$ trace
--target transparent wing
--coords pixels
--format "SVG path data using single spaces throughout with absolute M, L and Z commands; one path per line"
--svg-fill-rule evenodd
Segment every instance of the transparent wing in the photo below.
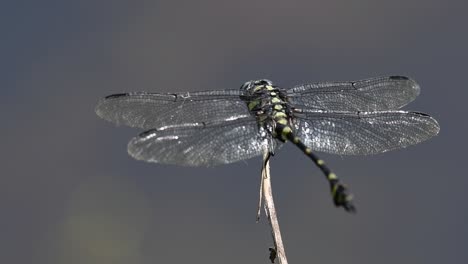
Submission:
M 154 129 L 147 131 L 132 139 L 128 145 L 128 151 L 130 155 L 136 159 L 151 162 L 189 166 L 212 166 L 230 163 L 251 158 L 262 154 L 263 149 L 262 136 L 270 136 L 259 129 L 257 122 L 254 117 L 249 117 L 231 121 L 214 123 L 209 124 L 195 123 L 187 124 L 179 126 L 168 127 L 164 129 Z M 277 143 L 274 139 L 272 143 Z
M 387 77 L 380 77 L 348 82 L 330 82 L 314 83 L 297 86 L 287 90 L 289 101 L 292 105 L 300 108 L 307 108 L 334 111 L 378 111 L 395 110 L 400 108 L 414 100 L 420 94 L 420 87 L 415 81 L 409 78 L 401 76 L 389 76 Z
M 175 94 L 163 94 L 142 92 L 110 95 L 100 100 L 96 107 L 96 114 L 102 118 L 119 125 L 124 125 L 146 129 L 189 123 L 200 122 L 229 120 L 238 118 L 249 114 L 246 104 L 240 97 L 240 91 L 236 90 L 226 90 L 222 91 L 211 91 Z
M 436 120 L 426 114 L 414 112 L 396 111 L 368 112 L 329 112 L 321 111 L 305 110 L 294 119 L 293 123 L 297 136 L 303 140 L 304 144 L 312 148 L 313 150 L 326 152 L 334 154 L 351 155 L 363 155 L 380 153 L 413 145 L 426 140 L 438 134 L 439 130 L 439 126 Z

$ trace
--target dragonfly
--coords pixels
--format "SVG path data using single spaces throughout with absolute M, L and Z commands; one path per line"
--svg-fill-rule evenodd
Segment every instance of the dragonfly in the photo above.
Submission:
M 236 162 L 260 156 L 266 151 L 272 155 L 287 141 L 295 145 L 317 165 L 329 183 L 331 195 L 335 206 L 344 208 L 347 212 L 355 212 L 352 195 L 347 187 L 315 152 L 322 152 L 341 155 L 371 155 L 402 148 L 422 142 L 438 134 L 440 128 L 437 121 L 426 113 L 398 110 L 418 97 L 421 88 L 413 79 L 403 76 L 385 76 L 354 81 L 308 83 L 285 89 L 273 84 L 270 80 L 262 79 L 245 82 L 239 89 L 176 93 L 167 94 L 146 92 L 123 93 L 110 95 L 100 100 L 95 109 L 98 116 L 113 123 L 143 129 L 142 133 L 130 140 L 127 153 L 135 159 L 150 162 L 188 166 L 208 167 Z

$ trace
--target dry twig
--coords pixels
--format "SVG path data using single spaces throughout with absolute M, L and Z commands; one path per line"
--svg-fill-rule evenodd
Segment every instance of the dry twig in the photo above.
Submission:
M 257 221 L 259 220 L 261 203 L 264 201 L 264 209 L 270 225 L 273 239 L 274 243 L 274 248 L 270 248 L 270 259 L 273 264 L 276 258 L 278 258 L 280 264 L 287 264 L 287 261 L 284 247 L 281 236 L 279 224 L 277 217 L 277 214 L 274 203 L 271 185 L 270 171 L 269 160 L 271 155 L 269 151 L 265 150 L 263 157 L 263 163 L 261 176 L 260 192 L 260 196 L 259 207 L 257 213 Z

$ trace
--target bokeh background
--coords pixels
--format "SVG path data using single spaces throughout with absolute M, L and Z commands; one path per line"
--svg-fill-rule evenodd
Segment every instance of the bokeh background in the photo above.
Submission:
M 274 1 L 152 1 L 136 0 L 26 1 L 3 1 L 0 8 L 1 165 L 0 180 L 0 263 L 268 263 L 268 248 L 272 243 L 266 219 L 255 223 L 260 167 L 260 158 L 214 168 L 189 168 L 145 163 L 131 159 L 126 152 L 127 141 L 141 131 L 112 125 L 98 118 L 93 111 L 98 99 L 108 94 L 132 91 L 171 92 L 237 88 L 248 79 L 269 78 L 284 88 L 307 81 L 352 80 L 383 75 L 407 75 L 418 80 L 422 88 L 421 97 L 405 108 L 430 113 L 441 123 L 441 134 L 429 141 L 403 150 L 367 157 L 346 157 L 321 155 L 354 192 L 359 212 L 355 216 L 333 207 L 326 182 L 318 169 L 292 145 L 285 146 L 272 160 L 273 186 L 289 263 L 464 263 L 468 257 L 468 207 L 466 203 L 468 180 L 466 173 L 467 98 L 468 22 L 466 1 L 420 0 L 368 1 Z

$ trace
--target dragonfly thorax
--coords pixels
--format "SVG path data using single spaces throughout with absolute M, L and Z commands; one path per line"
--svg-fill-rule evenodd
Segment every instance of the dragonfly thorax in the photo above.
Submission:
M 273 85 L 271 81 L 263 79 L 261 80 L 247 82 L 241 87 L 246 93 L 246 100 L 249 111 L 257 118 L 259 125 L 269 131 L 272 136 L 277 138 L 282 141 L 286 140 L 281 137 L 282 131 L 285 126 L 290 126 L 290 120 L 292 116 L 291 110 L 289 105 L 287 102 L 285 91 Z

